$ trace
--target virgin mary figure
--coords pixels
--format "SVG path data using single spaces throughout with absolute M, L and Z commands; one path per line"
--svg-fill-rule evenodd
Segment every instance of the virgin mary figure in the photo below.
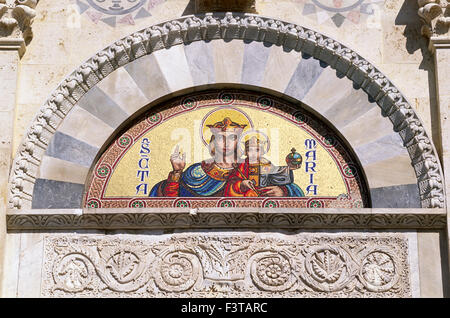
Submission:
M 178 145 L 170 158 L 172 170 L 169 174 L 167 179 L 156 184 L 152 189 L 149 195 L 151 197 L 222 197 L 243 196 L 242 194 L 254 189 L 252 181 L 248 179 L 241 172 L 239 175 L 243 182 L 240 182 L 240 191 L 236 191 L 233 185 L 236 179 L 237 169 L 246 169 L 239 164 L 239 157 L 238 144 L 243 131 L 247 125 L 234 122 L 227 116 L 222 120 L 210 125 L 206 125 L 210 130 L 212 134 L 209 142 L 210 153 L 212 157 L 199 163 L 193 164 L 186 169 L 186 157 L 185 153 L 180 153 Z M 258 193 L 268 197 L 299 196 L 303 196 L 303 193 L 298 186 L 292 183 L 288 183 L 283 185 L 269 185 L 262 188 L 258 189 Z

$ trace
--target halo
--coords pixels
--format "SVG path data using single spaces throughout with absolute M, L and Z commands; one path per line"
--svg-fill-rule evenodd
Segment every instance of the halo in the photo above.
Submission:
M 243 131 L 244 132 L 254 128 L 253 123 L 249 117 L 246 113 L 240 110 L 233 107 L 221 107 L 212 110 L 205 115 L 200 126 L 200 135 L 203 142 L 205 146 L 209 146 L 209 142 L 211 138 L 212 134 L 210 128 L 206 125 L 212 125 L 222 120 L 227 117 L 231 119 L 234 122 L 242 125 L 246 125 Z
M 254 136 L 261 138 L 259 139 L 264 139 L 266 146 L 265 152 L 260 155 L 263 155 L 269 152 L 270 148 L 270 140 L 266 134 L 261 131 L 253 129 L 247 131 L 242 134 L 239 140 L 239 145 L 241 153 L 245 153 L 245 142 Z

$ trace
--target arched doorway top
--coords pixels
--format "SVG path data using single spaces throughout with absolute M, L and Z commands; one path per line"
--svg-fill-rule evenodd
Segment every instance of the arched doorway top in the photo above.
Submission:
M 226 13 L 226 14 L 207 14 L 203 16 L 187 16 L 150 27 L 132 34 L 96 54 L 66 78 L 42 107 L 29 129 L 18 151 L 11 174 L 10 185 L 10 208 L 30 207 L 34 186 L 42 160 L 52 140 L 60 128 L 61 123 L 83 97 L 101 81 L 116 70 L 145 56 L 167 52 L 170 48 L 199 41 L 207 43 L 220 38 L 226 42 L 233 40 L 241 40 L 245 43 L 256 42 L 281 47 L 284 52 L 301 52 L 306 58 L 311 57 L 336 70 L 337 73 L 350 79 L 354 87 L 364 90 L 372 102 L 378 104 L 384 117 L 388 117 L 393 124 L 394 131 L 398 132 L 409 155 L 417 180 L 422 207 L 440 207 L 444 206 L 443 184 L 439 162 L 434 147 L 418 117 L 406 99 L 398 90 L 381 72 L 351 49 L 320 33 L 295 24 L 251 14 Z M 294 82 L 290 96 L 298 100 L 305 97 L 306 92 Z M 177 91 L 177 87 L 168 87 L 168 94 Z M 63 133 L 57 138 L 64 138 Z M 216 78 L 215 83 L 221 82 Z

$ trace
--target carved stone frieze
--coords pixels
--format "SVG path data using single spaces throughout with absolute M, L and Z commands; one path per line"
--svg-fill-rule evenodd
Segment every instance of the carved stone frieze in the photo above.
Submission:
M 95 237 L 51 235 L 45 238 L 45 254 L 41 294 L 45 297 L 268 297 L 411 297 L 410 276 L 407 241 L 402 235 L 394 234 L 375 235 L 371 234 L 332 234 L 320 235 L 308 233 L 291 235 L 273 234 L 228 234 L 176 234 L 171 237 L 138 239 L 134 238 Z
M 237 228 L 267 228 L 290 229 L 339 229 L 348 228 L 371 229 L 443 229 L 446 225 L 446 214 L 443 209 L 437 210 L 441 213 L 433 213 L 429 210 L 425 210 L 421 213 L 414 213 L 414 211 L 406 211 L 401 213 L 390 211 L 379 213 L 366 213 L 365 209 L 355 209 L 346 213 L 339 211 L 325 213 L 308 209 L 303 212 L 285 210 L 287 211 L 241 212 L 226 211 L 206 212 L 199 212 L 195 214 L 166 212 L 136 213 L 135 209 L 126 209 L 121 213 L 114 212 L 106 213 L 104 208 L 102 213 L 88 213 L 66 214 L 62 211 L 57 210 L 51 214 L 42 213 L 24 214 L 7 214 L 7 230 L 64 230 L 81 228 L 86 229 L 174 229 Z
M 39 0 L 0 0 L 0 47 L 6 47 L 10 49 L 17 45 L 20 55 L 24 54 L 25 44 L 30 42 L 33 36 L 31 25 L 36 14 L 35 8 Z
M 209 41 L 215 39 L 239 39 L 247 41 L 262 41 L 282 46 L 287 50 L 294 50 L 306 53 L 326 63 L 353 81 L 355 85 L 362 88 L 381 107 L 383 116 L 387 117 L 392 121 L 394 130 L 399 133 L 410 155 L 411 163 L 415 170 L 420 193 L 422 208 L 438 208 L 444 206 L 443 182 L 441 168 L 433 145 L 416 113 L 406 99 L 392 83 L 376 68 L 351 49 L 324 35 L 301 26 L 274 19 L 266 18 L 251 14 L 218 13 L 201 16 L 188 16 L 153 26 L 132 34 L 101 51 L 87 61 L 66 78 L 42 107 L 30 127 L 18 149 L 10 178 L 10 193 L 9 198 L 10 208 L 18 209 L 31 207 L 31 197 L 40 161 L 58 125 L 65 117 L 71 109 L 89 89 L 116 69 L 140 57 L 165 48 L 195 41 Z
M 446 37 L 450 36 L 449 32 L 450 22 L 450 3 L 446 0 L 418 0 L 419 7 L 418 14 L 422 20 L 424 24 L 422 28 L 422 34 L 428 38 L 437 37 Z

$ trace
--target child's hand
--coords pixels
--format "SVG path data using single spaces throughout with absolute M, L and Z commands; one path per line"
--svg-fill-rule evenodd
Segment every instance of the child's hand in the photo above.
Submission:
M 257 191 L 255 187 L 255 181 L 253 180 L 243 180 L 240 186 L 242 192 L 245 192 L 249 190 Z
M 280 197 L 284 196 L 284 192 L 281 187 L 277 186 L 267 186 L 269 187 L 265 187 L 258 190 L 263 193 L 261 196 L 276 197 Z

